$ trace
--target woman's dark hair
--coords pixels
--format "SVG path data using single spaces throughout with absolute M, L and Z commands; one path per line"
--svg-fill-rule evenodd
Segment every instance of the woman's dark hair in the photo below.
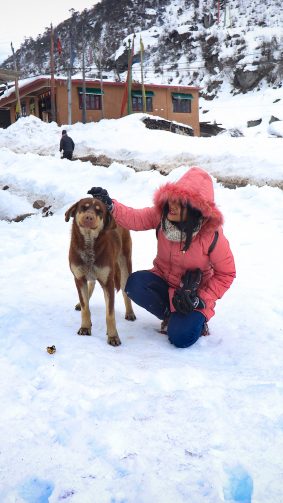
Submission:
M 185 240 L 184 245 L 182 251 L 187 251 L 192 241 L 193 233 L 197 231 L 200 227 L 202 222 L 203 216 L 201 212 L 197 209 L 192 207 L 188 202 L 185 206 L 181 205 L 181 222 L 172 222 L 181 232 L 181 244 L 183 240 L 183 236 L 185 233 Z M 162 220 L 162 228 L 164 228 L 164 224 L 168 214 L 169 210 L 169 206 L 168 202 L 166 202 L 163 209 Z M 187 209 L 187 216 L 186 220 L 182 221 L 182 217 L 185 209 Z

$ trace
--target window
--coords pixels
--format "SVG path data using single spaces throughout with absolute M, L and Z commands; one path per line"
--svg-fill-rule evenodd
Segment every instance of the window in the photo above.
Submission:
M 132 111 L 135 112 L 142 112 L 143 110 L 143 95 L 142 90 L 135 89 L 137 90 L 132 90 L 131 97 L 132 95 Z M 146 112 L 152 112 L 153 108 L 153 104 L 152 99 L 154 95 L 154 91 L 147 91 L 149 90 L 145 91 L 146 105 Z
M 101 105 L 101 95 L 88 94 L 87 93 L 85 97 L 86 99 L 86 109 L 89 110 L 101 110 L 102 106 Z M 83 98 L 82 94 L 79 94 L 79 108 L 82 109 L 83 107 Z
M 26 103 L 21 103 L 21 113 L 22 117 L 26 117 L 27 113 L 26 107 Z
M 35 103 L 33 97 L 30 101 L 30 105 L 29 106 L 30 110 L 30 114 L 33 115 L 35 115 Z
M 176 113 L 191 113 L 191 101 L 189 100 L 182 100 L 174 98 L 172 99 L 173 103 L 173 112 Z
M 142 112 L 143 110 L 143 101 L 142 96 L 132 96 L 132 110 L 135 112 Z M 152 112 L 152 97 L 146 97 L 146 112 Z
M 175 113 L 191 113 L 192 109 L 191 105 L 193 97 L 191 94 L 177 93 L 172 93 L 172 97 L 173 111 Z
M 105 93 L 99 88 L 87 88 L 87 86 L 85 90 L 86 92 L 86 109 L 89 110 L 101 110 L 102 108 L 102 100 L 101 95 Z M 79 96 L 79 108 L 82 109 L 83 107 L 83 88 L 79 86 L 78 90 Z

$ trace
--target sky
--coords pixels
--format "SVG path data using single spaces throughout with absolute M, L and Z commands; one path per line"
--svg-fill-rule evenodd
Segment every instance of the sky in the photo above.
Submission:
M 11 41 L 15 50 L 19 49 L 20 45 L 24 42 L 25 38 L 35 38 L 44 32 L 46 27 L 50 27 L 51 23 L 55 26 L 66 19 L 70 18 L 70 8 L 80 12 L 86 8 L 90 8 L 101 0 L 70 0 L 49 0 L 44 9 L 39 4 L 37 0 L 27 0 L 24 2 L 17 2 L 16 8 L 14 2 L 6 2 L 1 6 L 0 27 L 0 65 L 7 57 L 11 56 Z
M 268 124 L 267 115 L 257 128 L 246 128 L 246 115 L 241 122 L 236 114 L 234 127 L 240 128 L 245 136 L 236 138 L 225 134 L 213 138 L 194 138 L 145 128 L 141 113 L 117 120 L 103 120 L 97 123 L 66 126 L 75 143 L 75 157 L 106 155 L 114 161 L 106 168 L 76 159 L 71 162 L 60 158 L 59 143 L 62 129 L 54 123 L 46 124 L 33 117 L 21 119 L 6 129 L 0 129 L 0 187 L 8 186 L 7 190 L 0 190 L 0 280 L 2 295 L 0 310 L 0 402 L 0 503 L 161 503 L 282 503 L 283 439 L 283 319 L 282 304 L 283 192 L 277 187 L 283 179 L 283 122 Z M 209 322 L 210 334 L 188 349 L 176 349 L 159 331 L 160 321 L 134 304 L 137 321 L 125 321 L 121 292 L 116 295 L 116 322 L 122 345 L 117 347 L 107 346 L 105 332 L 105 307 L 101 289 L 97 285 L 91 304 L 93 329 L 91 337 L 79 337 L 80 313 L 74 310 L 78 296 L 68 262 L 71 223 L 64 220 L 65 211 L 94 185 L 106 188 L 111 197 L 136 208 L 151 205 L 154 190 L 165 183 L 178 180 L 192 164 L 201 166 L 213 176 L 216 203 L 224 215 L 224 231 L 235 257 L 237 276 L 231 287 L 217 304 L 215 316 Z M 131 233 L 133 242 L 133 270 L 149 269 L 156 252 L 156 237 L 153 231 Z M 218 100 L 220 118 L 233 126 L 232 113 L 236 103 Z M 44 218 L 42 211 L 32 208 L 36 199 L 42 199 L 54 214 Z M 225 188 L 224 180 L 240 181 L 244 178 L 250 181 L 245 187 Z M 10 221 L 23 213 L 34 214 L 20 223 Z M 259 94 L 251 97 L 258 110 L 264 96 Z M 168 175 L 152 170 L 152 164 L 160 166 Z M 208 112 L 219 122 L 216 106 Z M 56 352 L 50 355 L 45 348 L 56 346 Z M 239 100 L 239 109 L 247 103 Z

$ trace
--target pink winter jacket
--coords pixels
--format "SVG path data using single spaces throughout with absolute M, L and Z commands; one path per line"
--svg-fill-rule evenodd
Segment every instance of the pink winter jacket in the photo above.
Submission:
M 113 215 L 117 223 L 128 229 L 137 231 L 157 228 L 160 222 L 164 205 L 169 199 L 178 200 L 184 203 L 188 202 L 195 208 L 201 211 L 204 221 L 201 228 L 192 241 L 188 250 L 183 253 L 179 242 L 168 240 L 161 228 L 158 233 L 157 248 L 157 255 L 153 262 L 154 267 L 150 270 L 164 279 L 169 284 L 169 295 L 171 312 L 175 310 L 172 304 L 172 298 L 175 290 L 180 284 L 182 275 L 188 270 L 201 268 L 203 275 L 201 284 L 197 294 L 204 300 L 206 307 L 201 311 L 208 321 L 214 314 L 215 302 L 228 290 L 236 275 L 234 260 L 228 241 L 224 235 L 222 229 L 223 217 L 214 202 L 214 195 L 212 179 L 202 168 L 193 167 L 176 183 L 168 183 L 158 189 L 154 195 L 154 206 L 141 209 L 135 209 L 125 206 L 114 200 Z M 214 238 L 217 229 L 219 236 L 214 250 L 208 255 L 209 248 Z

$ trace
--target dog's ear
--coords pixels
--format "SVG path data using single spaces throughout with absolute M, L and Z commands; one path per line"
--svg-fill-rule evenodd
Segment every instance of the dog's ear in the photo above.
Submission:
M 77 209 L 78 202 L 74 204 L 66 211 L 65 216 L 65 221 L 68 222 L 70 218 L 70 217 L 74 217 Z
M 116 228 L 117 227 L 116 223 L 114 219 L 109 211 L 107 211 L 107 212 L 104 225 L 104 229 L 107 230 L 112 230 Z

